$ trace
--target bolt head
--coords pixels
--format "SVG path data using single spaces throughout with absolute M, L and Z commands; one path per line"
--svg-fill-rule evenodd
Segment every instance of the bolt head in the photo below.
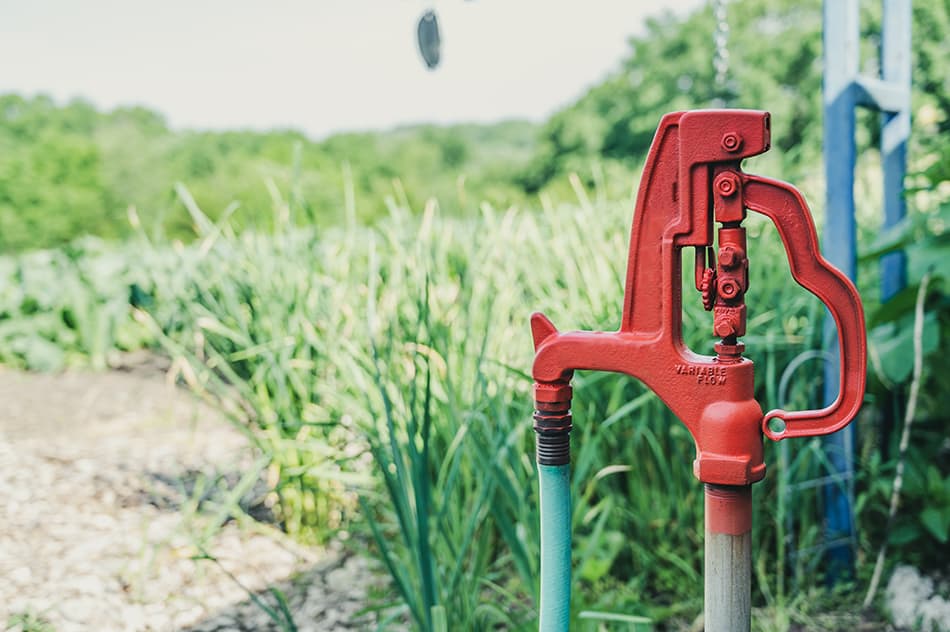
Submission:
M 726 299 L 731 299 L 736 297 L 739 293 L 740 289 L 737 283 L 730 279 L 723 279 L 718 286 L 718 291 L 719 295 Z
M 736 334 L 737 332 L 735 325 L 730 318 L 726 317 L 718 318 L 714 321 L 714 332 L 717 337 L 725 338 Z
M 718 192 L 722 195 L 728 197 L 734 194 L 736 190 L 735 183 L 731 177 L 721 177 L 716 184 Z
M 737 133 L 733 132 L 729 132 L 723 135 L 721 142 L 723 149 L 729 152 L 736 152 L 740 150 L 742 146 L 742 137 Z

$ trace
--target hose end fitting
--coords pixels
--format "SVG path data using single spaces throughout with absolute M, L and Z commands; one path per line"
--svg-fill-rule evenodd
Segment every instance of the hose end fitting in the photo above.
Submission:
M 533 416 L 536 435 L 536 457 L 538 465 L 565 465 L 570 463 L 570 433 L 572 429 L 572 416 L 570 410 L 572 391 L 568 382 L 548 384 L 535 383 L 535 411 Z

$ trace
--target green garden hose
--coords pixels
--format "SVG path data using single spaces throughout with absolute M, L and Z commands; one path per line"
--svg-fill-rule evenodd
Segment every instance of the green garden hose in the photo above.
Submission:
M 539 632 L 567 632 L 569 628 L 571 579 L 571 511 L 570 488 L 570 464 L 560 465 L 539 465 L 540 491 L 541 565 L 540 612 Z

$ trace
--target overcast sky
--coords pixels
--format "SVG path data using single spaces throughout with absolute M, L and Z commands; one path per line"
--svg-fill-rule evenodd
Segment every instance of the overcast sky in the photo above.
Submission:
M 249 128 L 294 127 L 319 138 L 335 131 L 383 128 L 410 122 L 490 121 L 514 117 L 540 120 L 573 99 L 615 67 L 627 48 L 626 38 L 641 31 L 644 17 L 665 9 L 683 13 L 704 4 L 704 0 L 667 0 L 660 2 L 633 0 L 433 0 L 152 0 L 32 0 L 3 3 L 0 15 L 0 92 L 47 93 L 62 101 L 79 95 L 103 107 L 139 103 L 164 113 L 172 126 L 196 128 Z M 443 59 L 435 73 L 425 70 L 415 44 L 415 23 L 429 6 L 436 9 L 442 25 Z

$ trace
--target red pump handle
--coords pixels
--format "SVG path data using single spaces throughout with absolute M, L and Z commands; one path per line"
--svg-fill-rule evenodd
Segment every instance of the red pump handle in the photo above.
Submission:
M 791 412 L 778 409 L 769 412 L 763 417 L 762 428 L 764 433 L 772 440 L 830 434 L 847 425 L 857 414 L 864 397 L 867 354 L 864 319 L 861 301 L 853 283 L 822 256 L 819 250 L 816 230 L 804 199 L 793 186 L 780 181 L 743 173 L 743 197 L 746 208 L 767 216 L 776 226 L 785 247 L 792 275 L 800 285 L 814 294 L 828 307 L 835 321 L 840 348 L 840 379 L 839 394 L 832 404 L 823 409 Z M 769 424 L 774 418 L 784 422 L 784 429 L 772 429 Z

